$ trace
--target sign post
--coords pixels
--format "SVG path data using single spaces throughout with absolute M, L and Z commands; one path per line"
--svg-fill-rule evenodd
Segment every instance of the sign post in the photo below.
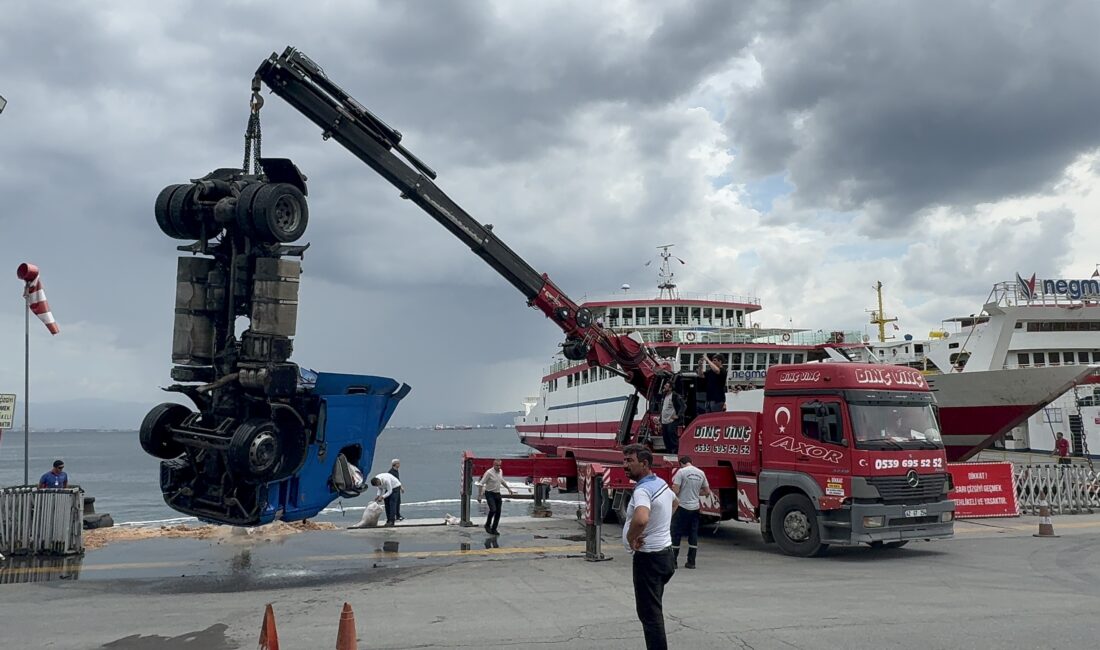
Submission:
M 1019 515 L 1012 462 L 975 462 L 969 463 L 947 464 L 955 488 L 949 497 L 956 503 L 956 518 L 1014 517 Z
M 2 437 L 3 429 L 12 429 L 16 400 L 16 394 L 0 394 L 0 437 Z

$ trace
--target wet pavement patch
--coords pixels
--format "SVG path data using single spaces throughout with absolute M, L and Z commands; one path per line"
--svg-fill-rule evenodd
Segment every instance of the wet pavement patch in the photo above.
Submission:
M 114 650 L 232 650 L 242 647 L 226 637 L 225 633 L 228 628 L 226 624 L 215 624 L 201 631 L 191 632 L 173 637 L 165 637 L 157 635 L 132 635 L 105 644 L 100 647 Z

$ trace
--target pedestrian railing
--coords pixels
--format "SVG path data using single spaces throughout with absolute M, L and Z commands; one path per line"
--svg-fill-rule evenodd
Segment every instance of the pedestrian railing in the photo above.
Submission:
M 1021 514 L 1038 514 L 1040 503 L 1044 499 L 1049 502 L 1051 510 L 1056 514 L 1090 514 L 1100 509 L 1100 478 L 1095 471 L 1084 465 L 1037 464 L 1017 466 L 1016 473 L 1016 490 Z
M 82 536 L 83 494 L 79 488 L 43 489 L 29 486 L 0 489 L 0 553 L 7 555 L 67 555 L 83 553 L 84 549 Z

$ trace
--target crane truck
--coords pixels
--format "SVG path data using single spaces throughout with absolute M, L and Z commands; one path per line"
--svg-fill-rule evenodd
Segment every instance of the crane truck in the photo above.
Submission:
M 908 540 L 950 537 L 953 533 L 954 505 L 947 495 L 952 487 L 936 419 L 934 397 L 920 373 L 906 368 L 849 363 L 780 365 L 769 369 L 760 407 L 744 411 L 701 413 L 696 407 L 701 378 L 693 372 L 680 371 L 635 337 L 606 327 L 501 241 L 490 226 L 479 223 L 436 185 L 436 172 L 405 148 L 400 134 L 331 80 L 318 64 L 291 46 L 281 54 L 274 53 L 257 69 L 252 89 L 266 86 L 321 129 L 323 139 L 340 143 L 483 259 L 565 334 L 561 353 L 571 361 L 606 368 L 636 389 L 625 405 L 614 449 L 563 448 L 556 454 L 504 460 L 537 482 L 553 482 L 563 489 L 573 489 L 586 466 L 596 464 L 604 468 L 605 517 L 621 517 L 632 487 L 621 467 L 621 446 L 646 441 L 656 449 L 654 471 L 668 480 L 677 467 L 675 456 L 662 454 L 657 406 L 661 388 L 671 381 L 689 404 L 679 444 L 707 475 L 714 494 L 703 503 L 704 514 L 715 519 L 757 522 L 763 536 L 789 555 L 817 556 L 833 544 L 904 545 Z M 462 461 L 479 471 L 491 461 L 467 455 Z M 277 173 L 296 168 L 287 160 L 271 166 Z M 248 222 L 238 207 L 232 212 L 239 222 Z M 252 219 L 266 224 L 264 214 Z

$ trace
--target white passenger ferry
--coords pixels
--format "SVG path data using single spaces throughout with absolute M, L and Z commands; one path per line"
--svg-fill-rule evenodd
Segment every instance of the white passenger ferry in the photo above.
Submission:
M 604 325 L 619 334 L 628 333 L 640 338 L 659 356 L 669 359 L 676 370 L 697 369 L 702 355 L 721 355 L 728 370 L 727 409 L 756 409 L 761 402 L 765 372 L 774 365 L 850 357 L 857 361 L 872 358 L 890 363 L 924 363 L 925 354 L 917 349 L 934 344 L 903 340 L 889 345 L 870 344 L 859 331 L 761 328 L 752 318 L 762 307 L 757 297 L 681 293 L 673 279 L 671 246 L 662 246 L 657 296 L 633 293 L 627 285 L 617 294 L 584 302 Z M 989 365 L 980 373 L 973 355 L 964 374 L 927 363 L 928 378 L 939 403 L 942 433 L 950 460 L 964 460 L 1026 421 L 1058 395 L 1072 388 L 1083 369 L 1060 366 L 1005 370 L 1004 366 Z M 630 386 L 608 370 L 565 359 L 558 354 L 543 375 L 538 395 L 524 400 L 524 411 L 514 422 L 521 442 L 539 451 L 554 454 L 562 447 L 614 447 L 624 406 L 630 394 Z

